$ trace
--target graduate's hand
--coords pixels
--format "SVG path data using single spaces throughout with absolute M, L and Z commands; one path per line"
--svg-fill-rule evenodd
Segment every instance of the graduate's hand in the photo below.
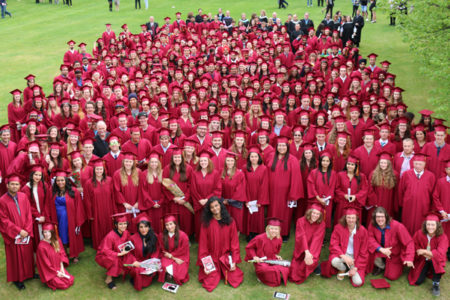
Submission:
M 380 252 L 383 254 L 389 258 L 390 258 L 391 253 L 392 253 L 391 251 L 392 247 L 388 247 L 390 248 L 382 248 L 381 247 Z
M 28 232 L 22 229 L 19 234 L 20 234 L 21 237 L 24 238 L 28 236 Z
M 313 263 L 313 255 L 308 251 L 310 250 L 306 250 L 305 252 L 305 256 L 304 260 L 307 265 L 312 265 Z
M 354 265 L 354 261 L 351 257 L 347 255 L 343 255 L 343 257 L 342 258 L 347 265 L 348 266 L 350 267 Z
M 276 255 L 277 260 L 282 260 L 282 257 L 278 255 Z
M 417 249 L 416 252 L 418 256 L 423 256 L 425 254 L 426 250 L 424 249 Z
M 198 201 L 200 202 L 199 203 L 203 206 L 206 204 L 207 200 L 208 199 L 202 199 Z
M 179 264 L 179 265 L 184 263 L 184 261 L 178 258 L 173 258 L 174 261 L 178 264 Z
M 121 252 L 116 255 L 120 257 L 125 255 L 129 253 L 129 251 L 123 250 Z
M 177 203 L 179 203 L 180 199 L 181 200 L 183 199 L 180 197 L 174 197 L 173 200 Z
M 236 264 L 233 263 L 230 267 L 230 271 L 235 271 L 236 269 Z
M 442 214 L 441 215 L 443 219 L 448 219 L 449 218 L 447 213 L 444 211 L 440 213 Z
M 204 273 L 207 275 L 208 275 L 214 271 L 207 271 L 205 267 L 204 269 Z
M 64 277 L 63 273 L 60 272 L 62 271 L 58 271 L 57 273 L 57 277 L 61 277 L 60 278 Z
M 158 204 L 154 204 L 154 208 L 159 208 L 161 206 Z
M 166 251 L 163 252 L 165 257 L 170 258 L 171 258 L 172 255 L 168 252 L 164 252 Z
M 136 202 L 133 206 L 133 208 L 138 209 L 138 202 Z
M 137 261 L 136 261 L 132 263 L 133 267 L 140 267 L 140 263 Z
M 414 268 L 414 265 L 412 261 L 405 261 L 402 263 L 408 267 L 413 268 Z
M 126 210 L 131 210 L 133 208 L 130 204 L 126 203 L 123 204 Z
M 351 268 L 349 271 L 349 277 L 353 277 L 357 272 L 357 268 Z
M 46 217 L 42 216 L 40 217 L 38 222 L 40 223 L 44 223 L 45 222 L 45 218 Z

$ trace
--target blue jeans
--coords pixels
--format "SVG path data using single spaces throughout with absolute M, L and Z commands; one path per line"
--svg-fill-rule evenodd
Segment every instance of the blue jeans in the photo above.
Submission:
M 6 5 L 1 5 L 1 17 L 4 18 L 5 18 L 5 14 L 9 15 L 11 18 L 11 13 L 9 13 L 6 9 Z
M 312 0 L 307 0 L 307 6 L 312 6 Z

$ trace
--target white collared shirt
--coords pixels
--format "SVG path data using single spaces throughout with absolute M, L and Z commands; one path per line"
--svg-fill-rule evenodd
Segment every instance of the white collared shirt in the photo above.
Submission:
M 404 158 L 401 168 L 400 177 L 402 176 L 404 172 L 410 170 L 410 162 L 414 155 L 414 152 L 412 152 L 409 156 L 405 156 L 404 152 L 402 152 L 400 156 Z
M 354 236 L 356 233 L 356 225 L 355 227 L 351 233 L 349 237 L 349 240 L 346 252 L 346 255 L 353 256 L 354 256 Z
M 424 173 L 424 171 L 420 172 L 421 173 L 417 172 L 414 168 L 414 171 L 417 177 L 418 175 L 420 179 Z

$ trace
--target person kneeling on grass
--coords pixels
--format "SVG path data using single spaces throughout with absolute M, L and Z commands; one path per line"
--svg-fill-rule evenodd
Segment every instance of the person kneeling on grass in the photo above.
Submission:
M 425 220 L 422 224 L 422 228 L 417 231 L 416 232 L 413 237 L 416 251 L 414 261 L 415 268 L 411 269 L 408 276 L 408 280 L 411 285 L 419 285 L 423 283 L 428 275 L 432 275 L 433 284 L 432 293 L 435 297 L 440 295 L 440 279 L 445 272 L 446 254 L 448 247 L 448 238 L 444 233 L 438 215 L 431 213 L 426 216 Z
M 266 232 L 258 235 L 253 239 L 249 243 L 246 247 L 246 254 L 245 261 L 253 260 L 255 268 L 256 275 L 259 281 L 269 286 L 275 287 L 280 285 L 283 279 L 285 286 L 287 283 L 289 268 L 286 266 L 269 264 L 264 262 L 266 260 L 282 260 L 282 258 L 279 254 L 281 250 L 282 243 L 282 239 L 280 235 L 281 227 L 281 220 L 277 218 L 269 218 Z
M 326 223 L 324 219 L 324 209 L 322 205 L 314 203 L 308 209 L 304 217 L 298 219 L 296 224 L 295 245 L 289 276 L 289 280 L 297 284 L 302 284 L 313 271 L 316 275 L 320 275 L 321 272 L 319 263 L 320 255 L 325 235 L 326 227 Z
M 216 288 L 222 278 L 233 287 L 236 288 L 242 283 L 244 275 L 242 271 L 237 265 L 241 260 L 238 234 L 236 224 L 223 203 L 223 199 L 213 196 L 206 203 L 203 210 L 202 221 L 199 239 L 197 264 L 199 267 L 199 280 L 207 291 L 210 292 Z M 214 264 L 214 268 L 209 269 L 203 265 L 202 259 L 209 260 L 209 256 L 213 262 L 208 261 L 205 265 L 210 265 Z
M 73 285 L 74 281 L 74 277 L 70 274 L 69 274 L 65 268 L 69 264 L 69 260 L 64 250 L 63 244 L 56 234 L 54 225 L 50 223 L 42 225 L 43 240 L 40 241 L 36 253 L 36 264 L 39 271 L 41 281 L 53 290 L 60 289 L 66 289 Z
M 390 280 L 397 280 L 402 274 L 404 264 L 408 267 L 414 267 L 413 263 L 414 255 L 414 243 L 410 235 L 405 226 L 401 223 L 392 219 L 388 214 L 385 208 L 381 207 L 377 207 L 372 214 L 372 222 L 368 228 L 369 239 L 368 244 L 370 255 L 368 267 L 368 272 L 373 268 L 372 275 L 378 275 L 384 272 L 384 277 Z
M 114 229 L 107 234 L 100 244 L 95 260 L 99 265 L 107 270 L 105 282 L 110 289 L 114 290 L 117 288 L 113 279 L 113 277 L 117 277 L 125 272 L 126 268 L 124 267 L 125 259 L 131 249 L 126 247 L 119 249 L 119 246 L 129 241 L 131 236 L 127 230 L 127 218 L 125 213 L 121 213 L 113 216 L 114 218 Z
M 336 225 L 331 236 L 329 251 L 330 255 L 329 260 L 321 263 L 321 275 L 328 278 L 337 273 L 337 279 L 342 281 L 347 273 L 350 278 L 351 282 L 354 287 L 359 287 L 363 285 L 365 277 L 369 253 L 367 249 L 368 241 L 368 235 L 367 231 L 360 223 L 358 213 L 354 208 L 349 208 L 344 211 L 344 216 L 339 220 L 339 224 Z
M 144 213 L 138 217 L 137 231 L 130 239 L 135 248 L 130 253 L 125 260 L 129 261 L 133 266 L 130 272 L 132 278 L 130 281 L 136 290 L 140 291 L 142 288 L 150 286 L 157 272 L 150 274 L 141 274 L 142 271 L 145 271 L 141 264 L 144 261 L 154 258 L 160 259 L 161 255 L 157 237 L 152 228 L 148 217 Z

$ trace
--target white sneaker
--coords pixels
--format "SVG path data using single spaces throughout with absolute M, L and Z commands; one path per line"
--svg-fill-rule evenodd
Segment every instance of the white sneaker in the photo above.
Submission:
M 368 21 L 368 18 L 366 18 L 366 21 Z

